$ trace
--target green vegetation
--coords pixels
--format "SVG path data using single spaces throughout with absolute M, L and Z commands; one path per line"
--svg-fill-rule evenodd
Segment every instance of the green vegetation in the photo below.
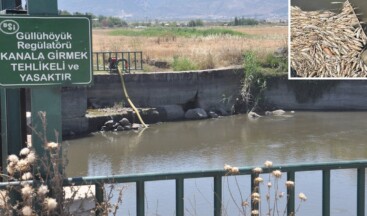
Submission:
M 164 21 L 156 19 L 154 20 L 148 20 L 136 22 L 127 22 L 121 18 L 117 17 L 109 16 L 97 16 L 91 13 L 83 13 L 77 12 L 71 13 L 65 10 L 60 10 L 58 15 L 85 15 L 90 16 L 93 21 L 93 27 L 101 28 L 136 27 L 190 27 L 213 26 L 213 25 L 220 26 L 251 26 L 255 25 L 264 24 L 268 22 L 265 20 L 260 20 L 249 18 L 240 17 L 236 17 L 231 21 L 214 21 L 212 20 L 208 21 L 204 21 L 200 19 L 185 21 Z
M 172 62 L 172 67 L 174 71 L 183 71 L 196 70 L 199 68 L 187 58 L 183 57 L 174 57 L 173 64 Z
M 190 27 L 203 26 L 204 26 L 204 24 L 202 20 L 198 19 L 196 20 L 191 20 L 188 22 L 188 26 Z
M 266 55 L 264 59 L 258 61 L 261 67 L 260 73 L 261 71 L 263 74 L 272 75 L 282 75 L 287 73 L 288 71 L 288 59 L 287 57 L 277 56 L 273 54 L 269 53 L 271 54 Z
M 98 17 L 91 13 L 87 13 L 83 14 L 83 13 L 76 12 L 72 14 L 69 12 L 65 10 L 61 10 L 60 12 L 59 10 L 59 15 L 86 15 L 91 17 L 92 21 L 92 26 L 95 27 L 111 28 L 118 27 L 127 27 L 128 25 L 128 23 L 122 19 L 117 17 L 98 16 Z
M 121 19 L 117 17 L 112 17 L 98 16 L 98 18 L 94 18 L 93 21 L 93 27 L 110 27 L 108 28 L 117 27 L 127 27 L 128 25 L 128 23 Z
M 271 53 L 267 54 L 266 56 L 261 58 L 256 52 L 252 51 L 247 51 L 244 55 L 244 68 L 246 73 L 249 74 L 260 73 L 264 75 L 283 75 L 287 73 L 288 69 L 288 58 L 283 56 L 276 56 L 275 54 Z
M 252 25 L 258 25 L 259 23 L 259 21 L 255 19 L 247 18 L 242 17 L 242 18 L 235 17 L 233 21 L 229 24 L 235 26 Z
M 165 37 L 169 36 L 184 37 L 194 37 L 216 35 L 223 35 L 236 36 L 245 37 L 246 34 L 232 30 L 228 29 L 220 28 L 207 28 L 200 29 L 196 28 L 178 27 L 173 28 L 171 27 L 149 27 L 151 28 L 137 29 L 118 29 L 111 31 L 110 35 L 119 36 L 135 36 L 158 37 Z
M 267 82 L 268 78 L 272 76 L 283 75 L 287 73 L 288 69 L 288 62 L 287 57 L 281 56 L 276 56 L 273 54 L 269 54 L 262 58 L 259 58 L 257 53 L 251 50 L 244 52 L 244 79 L 240 93 L 242 98 L 239 112 L 248 112 L 253 111 L 259 108 L 259 106 L 262 107 L 263 98 L 263 94 L 267 87 Z
M 240 112 L 250 112 L 256 110 L 259 103 L 263 98 L 263 93 L 265 90 L 267 85 L 265 77 L 261 72 L 260 67 L 260 63 L 256 53 L 251 50 L 244 52 L 244 79 L 241 91 L 240 93 L 242 97 L 242 102 L 244 103 Z
M 251 51 L 246 51 L 244 54 L 244 70 L 246 75 L 248 76 L 254 73 L 259 72 L 260 63 L 255 52 L 250 50 Z

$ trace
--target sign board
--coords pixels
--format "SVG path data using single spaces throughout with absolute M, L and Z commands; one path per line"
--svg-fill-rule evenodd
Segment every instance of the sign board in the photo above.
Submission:
M 78 85 L 86 85 L 92 83 L 92 66 L 91 23 L 88 17 L 63 16 L 51 17 L 13 16 L 0 16 L 0 86 L 5 87 L 23 87 L 40 86 L 59 85 L 63 86 Z

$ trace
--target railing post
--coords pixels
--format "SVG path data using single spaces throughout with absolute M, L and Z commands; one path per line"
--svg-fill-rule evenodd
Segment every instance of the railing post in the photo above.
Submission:
M 259 175 L 258 173 L 251 173 L 251 194 L 257 192 L 255 193 L 259 193 L 259 186 L 255 184 L 255 179 L 260 176 Z M 251 209 L 254 210 L 259 210 L 259 203 L 255 203 L 251 195 Z
M 293 188 L 287 188 L 287 215 L 291 215 L 295 213 L 295 189 Z M 295 173 L 294 171 L 290 171 L 288 172 L 287 173 L 287 181 L 291 181 L 295 182 Z
M 7 163 L 7 157 L 12 154 L 19 154 L 19 152 L 25 144 L 26 140 L 26 125 L 25 97 L 25 93 L 24 89 L 0 89 L 1 98 L 1 135 L 1 153 L 3 173 L 7 173 L 6 169 Z
M 323 170 L 322 173 L 322 215 L 325 216 L 330 216 L 330 170 Z
M 357 216 L 364 216 L 365 214 L 365 168 L 358 168 L 357 171 Z
M 105 61 L 106 60 L 105 57 L 105 52 L 103 52 L 102 55 L 103 69 L 104 70 L 106 70 Z M 108 69 L 108 68 L 107 67 L 107 69 Z
M 216 175 L 214 178 L 214 216 L 221 216 L 222 206 L 222 176 L 220 175 Z
M 143 67 L 143 63 L 142 56 L 142 52 L 140 52 L 140 68 L 142 71 Z
M 96 206 L 100 207 L 96 209 L 96 215 L 99 216 L 97 215 L 101 215 L 104 213 L 101 210 L 101 206 L 99 206 L 103 203 L 104 199 L 104 187 L 102 182 L 99 182 L 95 184 L 95 193 L 97 204 Z
M 128 52 L 128 59 L 129 65 L 127 66 L 130 68 L 128 68 L 130 72 L 131 67 L 130 62 L 131 64 L 131 59 L 130 52 Z
M 137 66 L 137 55 L 136 54 L 138 53 L 134 52 L 134 65 L 136 70 Z
M 176 181 L 176 216 L 184 216 L 184 179 L 182 178 L 177 178 Z
M 94 52 L 93 57 L 95 56 L 96 60 L 96 71 L 99 71 L 99 53 L 95 53 Z
M 145 214 L 145 185 L 144 181 L 140 180 L 136 182 L 136 196 L 137 216 L 144 216 Z

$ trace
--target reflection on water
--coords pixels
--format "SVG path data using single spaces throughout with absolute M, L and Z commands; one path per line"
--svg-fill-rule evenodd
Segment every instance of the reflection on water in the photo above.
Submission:
M 294 114 L 282 117 L 263 117 L 255 121 L 249 121 L 246 115 L 235 116 L 201 121 L 189 121 L 154 125 L 142 132 L 98 133 L 86 138 L 67 141 L 67 155 L 70 161 L 66 171 L 69 176 L 104 175 L 187 171 L 213 169 L 222 169 L 225 163 L 237 166 L 251 166 L 262 165 L 265 160 L 270 160 L 277 164 L 306 163 L 363 159 L 367 159 L 367 151 L 365 147 L 367 130 L 367 113 L 361 112 L 298 112 Z M 306 204 L 310 206 L 318 206 L 319 198 L 313 199 L 312 195 L 318 198 L 320 180 L 314 172 L 311 179 L 316 181 L 308 192 L 312 194 Z M 342 182 L 354 185 L 355 173 L 346 172 L 340 177 Z M 154 210 L 162 208 L 161 212 L 173 212 L 163 207 L 165 202 L 172 202 L 168 199 L 158 202 L 152 201 L 151 206 Z M 310 182 L 302 180 L 309 179 L 307 172 L 297 179 L 297 184 L 302 185 Z M 338 210 L 342 216 L 347 207 L 343 201 L 336 199 L 336 202 L 342 202 L 345 207 Z M 159 194 L 162 190 L 154 189 L 150 194 Z M 202 208 L 196 202 L 192 202 L 196 209 Z M 348 192 L 341 188 L 335 191 L 342 193 Z M 308 212 L 304 209 L 305 214 L 310 213 L 316 216 L 315 212 Z M 192 193 L 199 190 L 191 187 Z M 340 181 L 332 177 L 334 182 Z M 131 188 L 127 190 L 135 190 Z

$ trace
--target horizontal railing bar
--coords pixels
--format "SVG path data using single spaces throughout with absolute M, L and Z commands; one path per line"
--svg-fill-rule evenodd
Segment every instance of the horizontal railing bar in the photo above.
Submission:
M 71 185 L 71 183 L 78 183 L 79 185 L 83 185 L 94 184 L 98 182 L 113 183 L 125 183 L 141 181 L 150 181 L 173 180 L 177 178 L 182 178 L 186 179 L 195 178 L 199 178 L 214 177 L 219 175 L 224 176 L 228 174 L 224 169 L 219 169 L 215 170 L 211 170 L 197 171 L 186 172 L 164 173 L 151 173 L 128 175 L 99 176 L 78 177 L 68 178 L 64 180 L 64 185 L 67 186 Z M 293 172 L 316 171 L 328 170 L 341 169 L 350 169 L 367 168 L 367 160 L 361 160 L 359 161 L 351 161 L 333 162 L 310 164 L 301 164 L 285 165 L 275 166 L 268 168 L 263 167 L 263 173 L 268 173 L 278 169 L 284 172 Z M 247 175 L 251 174 L 254 167 L 243 167 L 239 169 L 239 173 L 234 175 Z M 20 184 L 20 182 L 0 182 L 0 188 L 8 186 L 9 184 L 13 185 Z
M 120 53 L 118 54 L 123 53 L 142 53 L 142 51 L 127 51 L 119 52 L 121 51 L 117 52 L 103 51 L 95 51 L 97 52 L 93 52 L 93 54 L 100 53 Z
M 176 180 L 176 215 L 180 216 L 184 214 L 184 180 L 194 178 L 204 178 L 209 177 L 214 178 L 214 216 L 221 215 L 222 209 L 222 177 L 228 175 L 228 172 L 223 169 L 212 170 L 168 173 L 151 173 L 131 175 L 101 176 L 97 176 L 77 177 L 64 179 L 63 186 L 71 186 L 92 185 L 96 185 L 95 193 L 97 199 L 97 203 L 101 204 L 103 202 L 104 184 L 125 183 L 136 182 L 136 212 L 137 216 L 145 216 L 145 182 L 153 181 L 172 180 Z M 359 160 L 357 161 L 350 161 L 330 162 L 311 164 L 303 164 L 283 165 L 267 168 L 263 167 L 263 173 L 270 173 L 275 170 L 280 170 L 287 174 L 287 180 L 295 181 L 295 173 L 310 171 L 322 171 L 322 216 L 330 216 L 330 178 L 332 170 L 343 169 L 357 169 L 357 215 L 364 215 L 365 211 L 364 203 L 365 201 L 365 170 L 367 166 L 367 160 Z M 254 167 L 241 167 L 238 173 L 230 175 L 251 175 L 251 185 L 252 191 L 257 191 L 253 183 L 258 174 L 253 173 Z M 288 200 L 287 211 L 289 215 L 295 212 L 294 189 L 287 188 L 287 195 Z M 0 188 L 11 186 L 16 186 L 25 183 L 31 184 L 40 181 L 22 181 L 4 182 L 0 183 Z M 258 206 L 254 205 L 251 209 L 258 209 Z M 97 210 L 96 215 L 102 214 Z
M 33 184 L 33 180 L 28 180 L 26 181 L 17 181 L 5 182 L 1 182 L 0 184 L 0 188 L 3 188 L 9 186 L 17 186 L 25 183 L 29 184 Z
M 158 173 L 150 173 L 130 175 L 101 176 L 86 177 L 72 178 L 68 178 L 67 181 L 72 182 L 87 182 L 84 184 L 88 184 L 88 182 L 96 182 L 100 181 L 105 180 L 116 183 L 136 182 L 141 180 L 148 181 L 175 180 L 173 179 L 180 178 L 188 179 L 193 178 L 200 178 L 213 177 L 219 175 L 224 176 L 228 174 L 224 169 L 218 170 L 196 171 L 186 172 L 164 173 L 156 174 Z M 334 163 L 301 164 L 287 165 L 275 166 L 268 168 L 263 167 L 263 173 L 268 173 L 278 169 L 284 172 L 293 172 L 316 171 L 328 170 L 343 169 L 350 169 L 367 168 L 367 159 L 362 161 L 345 161 Z M 234 175 L 247 175 L 251 174 L 254 167 L 243 167 L 239 169 L 239 173 Z

